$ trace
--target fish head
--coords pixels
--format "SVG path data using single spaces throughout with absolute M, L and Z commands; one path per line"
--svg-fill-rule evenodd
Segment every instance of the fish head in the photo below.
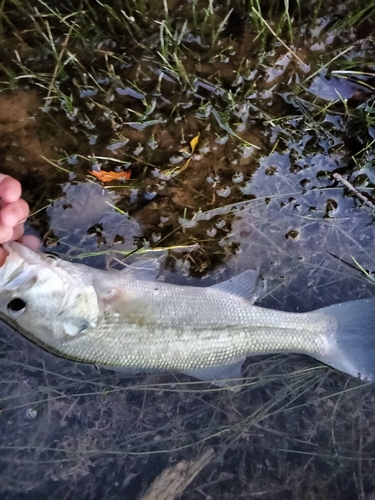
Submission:
M 69 340 L 75 338 L 90 328 L 95 327 L 99 314 L 99 308 L 97 296 L 89 276 L 84 271 L 83 267 L 63 261 L 55 256 L 34 251 L 16 242 L 10 242 L 3 245 L 8 254 L 4 264 L 0 268 L 0 314 L 1 318 L 26 336 L 40 345 L 58 349 L 60 345 Z

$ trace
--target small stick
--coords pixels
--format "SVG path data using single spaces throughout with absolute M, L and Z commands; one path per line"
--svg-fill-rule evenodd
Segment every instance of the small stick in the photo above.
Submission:
M 364 205 L 368 206 L 370 208 L 374 211 L 375 211 L 375 205 L 370 201 L 361 193 L 348 181 L 341 176 L 342 175 L 338 173 L 334 173 L 332 174 L 335 179 L 339 181 L 346 187 L 358 198 L 362 201 Z
M 215 455 L 214 450 L 210 447 L 203 451 L 201 455 L 194 461 L 189 461 L 183 460 L 175 465 L 167 467 L 155 480 L 140 500 L 173 500 L 180 497 L 185 489 L 193 480 L 201 470 L 211 462 Z

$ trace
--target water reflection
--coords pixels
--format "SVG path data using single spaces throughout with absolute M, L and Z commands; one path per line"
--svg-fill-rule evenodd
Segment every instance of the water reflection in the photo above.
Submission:
M 105 267 L 105 253 L 111 249 L 115 251 L 130 252 L 136 249 L 135 238 L 142 238 L 143 231 L 138 223 L 127 215 L 116 210 L 115 205 L 119 197 L 112 191 L 92 183 L 77 183 L 63 185 L 64 196 L 57 200 L 47 209 L 47 213 L 50 218 L 50 231 L 54 234 L 55 242 L 53 246 L 49 245 L 46 249 L 67 257 L 76 258 L 85 256 L 85 263 L 98 267 Z

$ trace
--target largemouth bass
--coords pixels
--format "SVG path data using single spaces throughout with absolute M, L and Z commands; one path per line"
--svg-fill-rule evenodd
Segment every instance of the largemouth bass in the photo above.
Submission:
M 2 245 L 9 254 L 0 270 L 0 317 L 24 335 L 50 352 L 68 359 L 110 367 L 120 367 L 133 372 L 142 372 L 155 370 L 181 372 L 205 380 L 218 380 L 241 376 L 241 364 L 248 355 L 288 352 L 307 354 L 339 370 L 361 379 L 372 380 L 375 373 L 375 343 L 374 326 L 375 298 L 357 300 L 333 305 L 307 313 L 291 313 L 268 309 L 253 305 L 257 288 L 257 272 L 247 271 L 232 279 L 210 287 L 177 286 L 152 279 L 146 270 L 140 274 L 113 270 L 105 271 L 67 262 L 51 255 L 36 252 L 16 242 Z

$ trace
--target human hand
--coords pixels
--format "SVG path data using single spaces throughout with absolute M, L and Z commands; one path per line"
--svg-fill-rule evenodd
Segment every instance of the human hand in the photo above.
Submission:
M 0 173 L 0 243 L 20 239 L 24 231 L 24 223 L 29 213 L 29 209 L 28 205 L 21 197 L 22 192 L 21 185 L 17 180 L 9 176 Z
M 22 243 L 36 249 L 39 245 L 37 238 L 33 236 L 26 236 L 22 237 L 24 230 L 24 223 L 29 214 L 29 206 L 21 197 L 22 191 L 21 184 L 15 179 L 9 176 L 0 173 L 0 244 L 13 240 L 22 240 Z M 1 246 L 0 249 L 0 266 L 4 263 L 7 253 Z

